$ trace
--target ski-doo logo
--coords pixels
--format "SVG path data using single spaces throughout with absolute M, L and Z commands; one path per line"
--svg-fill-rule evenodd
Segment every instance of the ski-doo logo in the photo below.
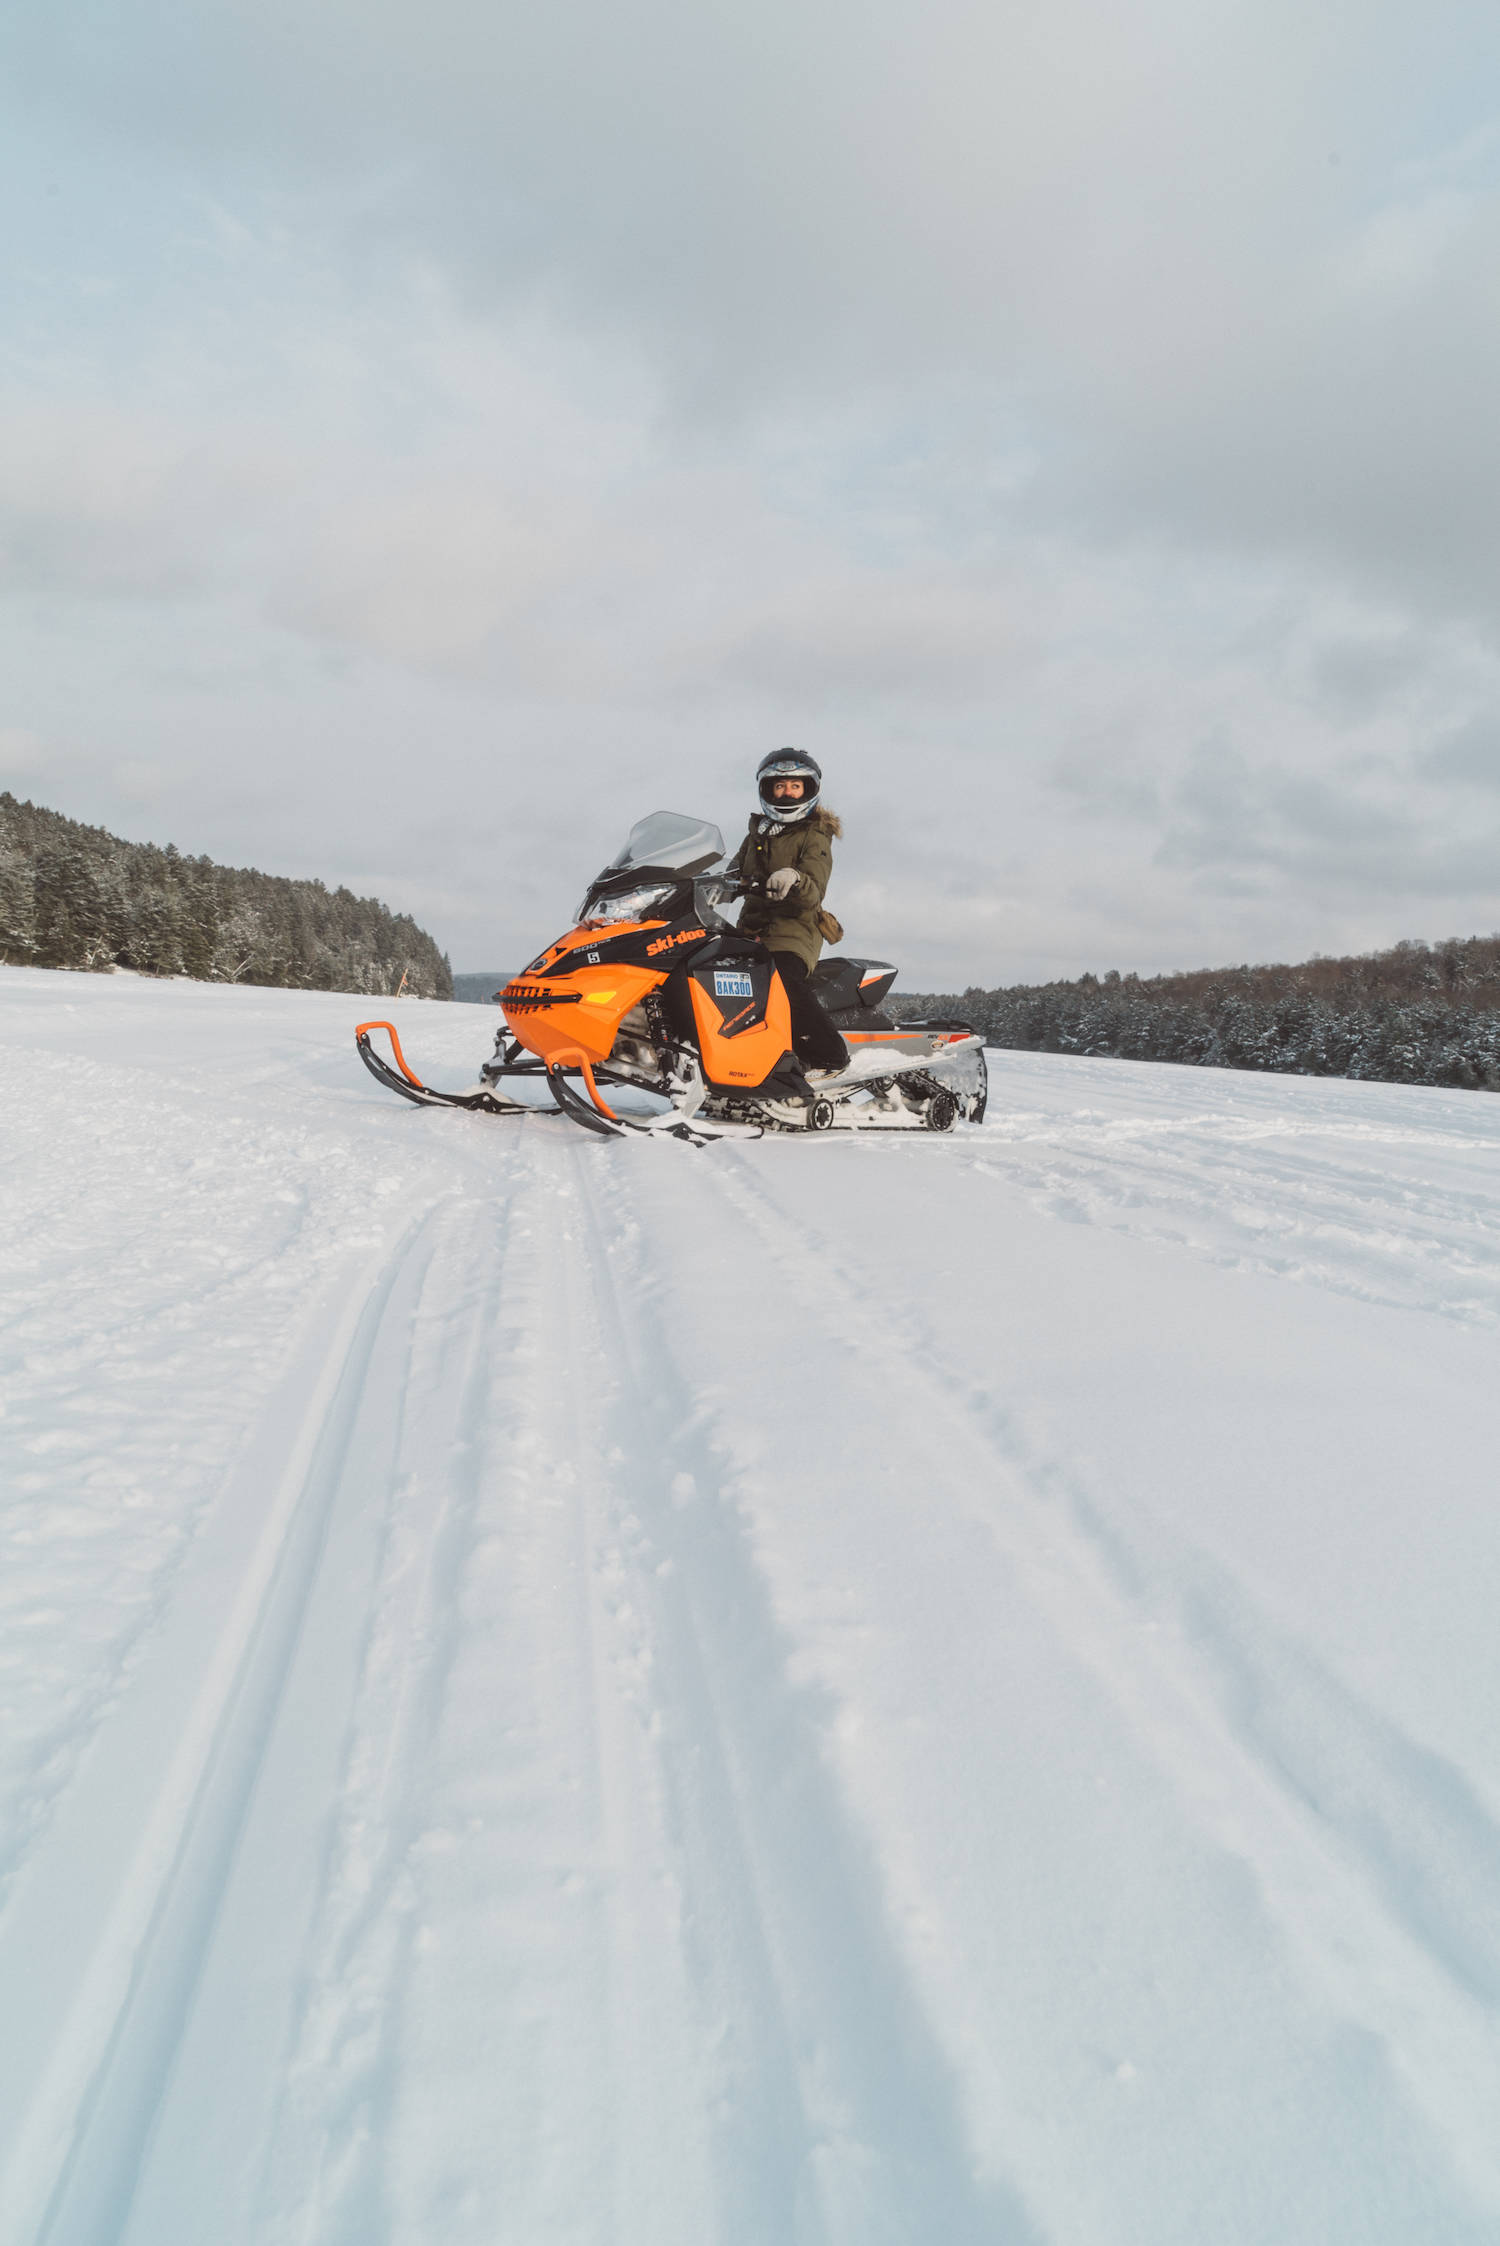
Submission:
M 682 931 L 657 939 L 646 947 L 648 956 L 654 956 L 687 943 L 703 939 L 708 931 L 700 927 Z

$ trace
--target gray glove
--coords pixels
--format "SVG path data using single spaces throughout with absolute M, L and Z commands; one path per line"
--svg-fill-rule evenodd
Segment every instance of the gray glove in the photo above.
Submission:
M 773 901 L 780 901 L 788 897 L 798 887 L 799 875 L 795 868 L 789 866 L 780 868 L 771 873 L 766 883 L 766 895 Z

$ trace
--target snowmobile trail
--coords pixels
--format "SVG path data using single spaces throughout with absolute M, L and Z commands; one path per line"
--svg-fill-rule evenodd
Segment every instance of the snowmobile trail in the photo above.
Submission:
M 595 1282 L 621 1379 L 617 1450 L 640 1463 L 621 1494 L 620 1534 L 632 1547 L 637 1588 L 648 1604 L 642 1644 L 650 1650 L 649 1699 L 681 1889 L 682 1932 L 704 2026 L 719 2202 L 711 2235 L 721 2240 L 901 2241 L 930 2231 L 955 2241 L 1029 2240 L 1035 2235 L 1011 2191 L 977 2184 L 950 2077 L 911 1993 L 867 1859 L 826 1759 L 821 1696 L 798 1684 L 736 1501 L 714 1404 L 683 1371 L 653 1310 L 662 1275 L 652 1269 L 648 1236 L 632 1206 L 636 1171 L 608 1173 L 584 1156 Z
M 1404 2089 L 1451 2145 L 1474 2192 L 1500 2216 L 1500 2172 L 1492 2121 L 1500 2105 L 1500 2052 L 1494 2031 L 1500 1957 L 1490 1905 L 1500 1886 L 1500 1823 L 1457 1771 L 1343 1687 L 1307 1649 L 1287 1642 L 1247 1593 L 1190 1546 L 1142 1523 L 1109 1518 L 1108 1503 L 1067 1455 L 1037 1455 L 995 1381 L 977 1385 L 948 1362 L 913 1300 L 896 1309 L 844 1267 L 844 1242 L 778 1211 L 760 1171 L 732 1160 L 711 1172 L 711 1183 L 767 1248 L 883 1397 L 894 1448 L 899 1428 L 945 1426 L 942 1479 L 928 1473 L 929 1498 L 953 1496 L 964 1515 L 983 1522 L 1007 1573 L 1068 1659 L 1084 1666 L 1107 1694 L 1135 1746 L 1161 1765 L 1201 1841 L 1249 1867 L 1272 1927 L 1344 2016 L 1388 2049 Z M 866 1399 L 857 1412 L 867 1425 L 880 1407 Z
M 46 1851 L 68 1875 L 51 1879 L 37 1863 L 3 1928 L 0 2010 L 36 2013 L 40 1965 L 53 2018 L 42 2043 L 49 2061 L 28 2096 L 15 2084 L 5 2110 L 24 2113 L 0 2204 L 3 2233 L 65 2242 L 104 2239 L 128 2199 L 205 1955 L 284 1692 L 290 1657 L 305 1616 L 346 1454 L 386 1321 L 421 1272 L 428 1227 L 419 1224 L 335 1314 L 328 1346 L 300 1359 L 179 1584 L 172 1625 L 141 1665 L 109 1727 L 110 1756 L 95 1755 L 47 1836 Z M 90 1835 L 94 1893 L 77 1892 L 81 1834 Z
M 1022 1183 L 1033 1203 L 1065 1221 L 1100 1225 L 1186 1247 L 1224 1266 L 1298 1281 L 1390 1307 L 1417 1307 L 1468 1323 L 1491 1326 L 1500 1319 L 1500 1218 L 1481 1163 L 1494 1147 L 1493 1134 L 1459 1128 L 1463 1109 L 1449 1096 L 1435 1095 L 1441 1119 L 1418 1131 L 1401 1114 L 1399 1092 L 1379 1120 L 1348 1100 L 1363 1088 L 1339 1083 L 1299 1085 L 1307 1112 L 1279 1109 L 1263 1078 L 1236 1078 L 1229 1097 L 1214 1105 L 1193 1096 L 1196 1071 L 1164 1069 L 1176 1099 L 1151 1094 L 1150 1069 L 1124 1064 L 1141 1088 L 1137 1111 L 1123 1117 L 1104 1109 L 1059 1116 L 1020 1105 L 997 1115 L 984 1147 L 967 1157 L 975 1173 L 1007 1186 Z M 1000 1078 L 1006 1101 L 1026 1101 L 1031 1075 L 1030 1056 L 1006 1055 Z
M 303 1634 L 289 1667 L 280 1733 L 267 1756 L 171 2085 L 123 2235 L 133 2241 L 194 2235 L 213 2206 L 218 2237 L 276 2236 L 286 2180 L 293 2179 L 299 2234 L 326 2196 L 326 2179 L 350 2167 L 350 2143 L 378 2131 L 414 1933 L 401 1885 L 411 1815 L 451 1653 L 450 1596 L 465 1563 L 477 1463 L 464 1436 L 488 1339 L 485 1261 L 503 1251 L 507 1204 L 482 1213 L 455 1196 L 430 1219 L 426 1254 L 397 1299 L 358 1393 L 356 1422 L 338 1448 L 337 1493 Z M 338 2081 L 338 2098 L 306 2101 L 302 2085 L 320 2059 Z M 439 1472 L 423 1467 L 431 1443 L 441 1446 Z M 246 1984 L 246 1959 L 255 1959 L 255 1986 Z
M 508 1161 L 517 1204 L 478 1432 L 477 1502 L 466 1578 L 449 1610 L 453 1657 L 421 1793 L 407 1804 L 409 1909 L 430 1931 L 414 1950 L 402 2004 L 407 2063 L 391 2086 L 381 2144 L 366 2138 L 370 2188 L 349 2237 L 399 2236 L 435 2222 L 453 2239 L 599 2235 L 688 2237 L 698 2212 L 693 2107 L 680 2093 L 692 2062 L 682 2028 L 686 2001 L 675 1970 L 668 1872 L 657 1827 L 651 1751 L 632 1699 L 639 1660 L 631 1568 L 619 1545 L 608 1493 L 607 1395 L 615 1376 L 600 1325 L 575 1169 L 547 1125 L 520 1128 Z M 431 2049 L 444 2069 L 430 2088 L 410 2053 Z M 475 2060 L 471 2077 L 454 2079 L 454 2035 Z

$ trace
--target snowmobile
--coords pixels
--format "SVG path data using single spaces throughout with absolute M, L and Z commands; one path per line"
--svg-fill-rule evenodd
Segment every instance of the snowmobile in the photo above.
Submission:
M 988 1078 L 981 1040 L 966 1023 L 951 1020 L 897 1021 L 881 1007 L 898 971 L 886 961 L 826 958 L 814 971 L 809 985 L 846 1041 L 847 1067 L 809 1077 L 793 1050 L 789 1002 L 773 957 L 757 937 L 732 927 L 718 908 L 755 890 L 726 870 L 719 828 L 681 814 L 658 812 L 637 823 L 621 850 L 589 885 L 572 926 L 497 994 L 506 1019 L 477 1087 L 456 1094 L 433 1090 L 408 1068 L 393 1024 L 367 1021 L 355 1031 L 359 1054 L 378 1081 L 410 1101 L 506 1116 L 530 1111 L 502 1087 L 523 1078 L 542 1081 L 565 1116 L 599 1134 L 664 1133 L 696 1143 L 789 1131 L 924 1129 L 941 1133 L 984 1116 Z M 630 1088 L 666 1103 L 657 1113 L 626 1113 L 606 1100 L 604 1088 Z M 395 1066 L 372 1046 L 376 1031 L 387 1033 Z

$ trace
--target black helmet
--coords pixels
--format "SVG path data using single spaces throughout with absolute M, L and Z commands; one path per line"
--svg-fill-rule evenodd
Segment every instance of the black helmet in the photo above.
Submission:
M 808 818 L 818 803 L 822 770 L 810 754 L 794 747 L 787 747 L 767 754 L 757 769 L 757 786 L 762 810 L 768 818 L 782 825 L 796 824 Z M 773 782 L 779 777 L 801 777 L 807 784 L 803 799 L 796 803 L 777 802 L 772 792 Z

